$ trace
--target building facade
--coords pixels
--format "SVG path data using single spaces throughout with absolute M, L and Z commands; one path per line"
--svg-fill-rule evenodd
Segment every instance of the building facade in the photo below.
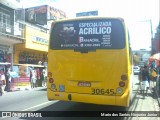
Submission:
M 151 51 L 147 50 L 133 50 L 133 60 L 134 64 L 133 62 L 134 65 L 142 66 L 146 64 L 148 64 L 148 59 L 151 55 Z
M 54 20 L 66 18 L 66 14 L 62 11 L 56 8 L 46 5 L 41 5 L 43 6 L 38 6 L 19 10 L 18 13 L 23 14 L 24 14 L 23 10 L 25 13 L 26 14 L 21 16 L 25 16 L 24 36 L 24 42 L 20 44 L 17 44 L 15 45 L 14 58 L 13 62 L 16 64 L 27 64 L 42 65 L 46 66 L 47 61 L 47 57 L 49 40 L 49 31 L 51 23 Z M 23 18 L 19 18 L 17 19 L 21 19 Z
M 154 38 L 152 42 L 153 42 L 153 51 L 152 52 L 153 54 L 160 53 L 160 21 L 159 24 L 156 30 L 157 30 L 155 34 Z
M 12 78 L 12 80 L 10 84 L 10 89 L 11 91 L 24 89 L 30 89 L 31 74 L 34 70 L 35 71 L 37 76 L 36 85 L 38 86 L 42 86 L 42 81 L 41 74 L 44 68 L 45 69 L 46 69 L 47 63 L 47 57 L 49 41 L 49 32 L 50 26 L 53 20 L 61 19 L 66 17 L 65 13 L 62 11 L 47 5 L 40 6 L 32 8 L 23 9 L 20 0 L 0 0 L 0 69 L 2 68 L 5 74 L 9 63 L 9 67 L 11 66 L 12 70 L 16 73 L 16 77 Z
M 24 31 L 23 26 L 20 25 L 21 23 L 16 22 L 15 17 L 15 13 L 16 9 L 20 8 L 22 7 L 20 1 L 14 0 L 11 1 L 7 0 L 0 0 L 0 63 L 3 63 L 8 62 L 12 64 L 13 64 L 13 57 L 14 49 L 14 45 L 18 43 L 23 43 L 24 41 Z
M 26 24 L 24 29 L 25 33 L 25 39 L 24 43 L 16 44 L 14 48 L 14 63 L 17 64 L 29 64 L 42 65 L 47 62 L 48 42 L 49 44 L 49 34 L 46 30 L 45 32 L 44 29 L 36 27 L 32 25 Z
M 14 1 L 6 0 L 0 0 L 0 62 L 8 62 L 12 64 L 42 64 L 47 62 L 47 57 L 49 38 L 49 29 L 52 21 L 54 20 L 66 18 L 66 13 L 56 8 L 46 5 L 38 6 L 30 8 L 23 9 L 20 0 L 12 0 Z

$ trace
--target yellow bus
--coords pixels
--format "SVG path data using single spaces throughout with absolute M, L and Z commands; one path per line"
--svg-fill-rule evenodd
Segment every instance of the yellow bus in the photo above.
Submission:
M 79 102 L 88 103 L 98 104 L 119 106 L 123 106 L 128 107 L 130 102 L 131 82 L 130 78 L 131 72 L 131 52 L 128 31 L 125 24 L 124 20 L 121 18 L 92 17 L 86 17 L 84 18 L 80 18 L 61 20 L 53 22 L 51 27 L 49 47 L 48 56 L 48 75 L 47 92 L 48 100 L 59 100 Z

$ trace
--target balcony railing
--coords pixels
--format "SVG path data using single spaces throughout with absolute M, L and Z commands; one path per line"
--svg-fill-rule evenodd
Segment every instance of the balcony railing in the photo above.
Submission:
M 13 27 L 13 25 L 9 25 L 4 23 L 1 21 L 0 22 L 0 33 L 6 35 L 13 37 L 18 38 L 23 41 L 24 39 L 24 26 L 25 25 L 20 25 L 23 26 L 23 27 L 20 28 L 20 26 L 19 28 L 20 24 L 22 23 L 17 23 L 15 22 Z

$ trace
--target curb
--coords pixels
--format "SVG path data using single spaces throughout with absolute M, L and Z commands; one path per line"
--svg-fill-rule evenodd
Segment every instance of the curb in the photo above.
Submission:
M 34 88 L 29 89 L 31 90 L 39 90 L 48 89 L 45 87 L 36 87 Z

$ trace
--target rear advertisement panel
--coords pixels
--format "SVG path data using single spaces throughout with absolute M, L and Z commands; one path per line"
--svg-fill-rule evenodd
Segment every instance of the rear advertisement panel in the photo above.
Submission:
M 53 36 L 55 37 L 51 37 L 51 46 L 49 46 L 53 49 L 117 49 L 124 48 L 125 44 L 125 38 L 124 31 L 122 23 L 120 20 L 110 19 L 97 19 L 95 20 L 87 20 L 71 21 L 60 23 L 55 24 L 52 31 L 51 36 Z

